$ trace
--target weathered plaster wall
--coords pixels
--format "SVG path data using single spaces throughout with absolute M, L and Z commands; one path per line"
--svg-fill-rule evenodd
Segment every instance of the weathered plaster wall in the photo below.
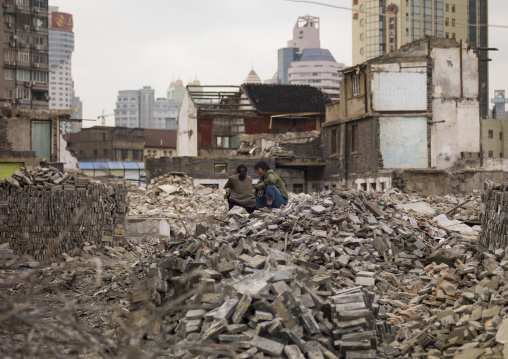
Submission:
M 31 123 L 30 118 L 18 118 L 7 118 L 7 135 L 12 147 L 12 151 L 31 151 Z
M 433 88 L 432 93 L 433 97 L 432 108 L 433 115 L 431 129 L 431 166 L 440 169 L 452 167 L 461 156 L 461 152 L 480 152 L 480 129 L 478 91 L 478 60 L 475 54 L 465 48 L 451 47 L 453 48 L 435 48 L 430 52 L 433 63 Z M 462 67 L 461 64 L 461 51 L 462 53 Z
M 186 90 L 177 121 L 177 156 L 198 156 L 198 138 L 197 115 L 197 111 L 191 98 L 187 90 Z
M 416 63 L 398 63 L 371 65 L 372 77 L 372 83 L 373 101 L 372 106 L 375 111 L 403 111 L 407 110 L 414 111 L 425 111 L 427 107 L 426 99 L 427 97 L 427 71 L 425 63 L 418 62 Z
M 384 168 L 428 168 L 427 137 L 427 117 L 419 116 L 421 117 L 383 117 L 379 119 L 380 129 L 380 148 L 383 160 Z

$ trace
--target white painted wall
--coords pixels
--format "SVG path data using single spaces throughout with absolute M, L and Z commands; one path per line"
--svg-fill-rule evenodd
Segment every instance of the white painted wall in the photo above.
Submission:
M 427 108 L 427 85 L 426 64 L 420 62 L 409 64 L 396 64 L 398 63 L 387 64 L 371 65 L 372 76 L 373 108 L 376 111 L 402 111 L 406 110 L 413 111 L 425 111 Z
M 79 169 L 78 164 L 78 160 L 66 149 L 67 145 L 67 142 L 63 137 L 62 133 L 60 133 L 59 140 L 60 141 L 59 148 L 59 161 L 64 163 L 64 169 L 65 171 L 70 170 L 77 170 Z
M 480 128 L 478 90 L 478 61 L 476 55 L 465 48 L 434 48 L 431 52 L 431 57 L 434 64 L 433 73 L 433 94 L 432 111 L 433 115 L 431 129 L 431 166 L 440 169 L 453 166 L 460 157 L 460 152 L 480 152 Z M 461 99 L 460 51 L 462 51 L 462 80 L 463 95 Z
M 179 114 L 177 120 L 177 156 L 189 156 L 194 157 L 198 155 L 198 144 L 197 140 L 198 136 L 197 121 L 197 110 L 191 97 L 187 89 L 186 89 Z

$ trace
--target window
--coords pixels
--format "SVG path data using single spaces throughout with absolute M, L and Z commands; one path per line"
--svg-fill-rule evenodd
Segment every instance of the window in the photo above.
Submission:
M 332 147 L 332 154 L 336 154 L 337 152 L 337 130 L 332 130 L 331 134 L 332 138 L 331 137 Z
M 30 99 L 30 89 L 25 87 L 21 87 L 16 89 L 16 98 L 21 99 Z
M 455 33 L 452 33 L 452 39 L 455 39 L 456 37 Z
M 16 0 L 16 5 L 30 6 L 29 5 L 29 0 Z
M 303 184 L 299 183 L 294 183 L 293 186 L 293 193 L 297 194 L 298 193 L 302 193 L 303 191 Z
M 451 8 L 453 13 L 455 13 L 455 6 L 453 3 Z
M 139 150 L 133 150 L 133 159 L 134 161 L 138 161 L 141 160 L 141 155 L 142 157 L 141 152 L 143 151 Z
M 94 149 L 93 152 L 94 157 L 97 157 L 98 155 L 98 150 L 96 149 Z
M 452 18 L 452 27 L 455 27 L 455 20 L 456 19 Z
M 406 28 L 406 36 L 409 36 L 409 28 Z
M 18 55 L 18 61 L 28 63 L 30 60 L 29 52 L 19 52 Z
M 488 157 L 491 158 L 493 158 L 493 151 L 489 151 L 488 153 Z
M 125 128 L 117 128 L 115 132 L 116 132 L 117 135 L 125 135 Z
M 134 135 L 139 137 L 143 136 L 143 129 L 135 129 L 134 131 Z
M 38 71 L 34 71 L 33 74 L 33 81 L 39 82 L 42 83 L 47 83 L 47 74 L 46 72 Z
M 499 135 L 499 140 L 501 140 L 502 142 L 503 138 L 503 132 L 500 132 Z
M 9 80 L 13 80 L 14 78 L 14 71 L 11 69 L 5 69 L 4 72 L 4 79 Z
M 449 18 L 445 18 L 445 26 L 449 26 Z
M 448 12 L 449 10 L 449 4 L 447 4 L 449 3 L 445 4 L 445 11 Z
M 33 38 L 33 42 L 35 45 L 39 45 L 42 46 L 46 45 L 47 41 L 45 37 L 35 36 Z
M 5 89 L 5 97 L 9 99 L 13 99 L 14 97 L 14 89 L 10 88 L 6 88 L 8 89 Z
M 488 138 L 491 139 L 493 138 L 493 130 L 488 130 Z
M 126 150 L 122 149 L 121 152 L 121 160 L 124 161 L 128 159 L 128 150 Z
M 32 19 L 32 25 L 34 26 L 46 28 L 48 27 L 48 21 L 47 17 L 42 18 L 34 17 Z
M 4 60 L 7 61 L 15 61 L 15 56 L 14 51 L 8 50 L 4 50 Z
M 503 158 L 503 153 L 501 151 L 499 156 L 501 157 L 499 158 Z
M 30 71 L 26 70 L 22 70 L 18 69 L 16 71 L 16 79 L 19 81 L 30 81 Z
M 13 41 L 13 33 L 9 32 L 4 32 L 4 41 L 10 42 Z
M 106 159 L 108 155 L 108 150 L 106 149 L 103 150 L 103 155 L 104 159 Z
M 47 64 L 47 56 L 42 54 L 33 54 L 33 60 L 36 64 L 37 63 Z
M 227 173 L 227 163 L 214 163 L 214 173 Z
M 351 152 L 355 153 L 358 152 L 358 125 L 354 125 L 352 126 L 351 141 Z
M 353 96 L 360 94 L 360 76 L 358 75 L 353 75 L 352 80 L 352 86 Z
M 445 38 L 449 38 L 449 34 L 447 31 L 445 34 Z

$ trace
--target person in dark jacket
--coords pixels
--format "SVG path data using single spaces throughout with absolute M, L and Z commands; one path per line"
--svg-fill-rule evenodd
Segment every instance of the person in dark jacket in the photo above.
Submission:
M 286 206 L 288 202 L 288 192 L 282 180 L 270 167 L 265 161 L 260 161 L 253 166 L 260 178 L 257 184 L 257 189 L 254 193 L 256 204 L 256 209 L 264 211 L 270 211 L 274 208 L 279 208 L 283 205 Z M 263 191 L 263 195 L 259 194 Z
M 229 177 L 227 182 L 224 187 L 226 189 L 230 188 L 231 190 L 228 200 L 229 208 L 230 211 L 235 205 L 245 208 L 248 213 L 251 213 L 257 208 L 255 207 L 256 203 L 255 198 L 252 192 L 253 187 L 252 184 L 252 177 L 247 176 L 247 167 L 241 163 L 234 171 L 233 169 L 233 175 Z

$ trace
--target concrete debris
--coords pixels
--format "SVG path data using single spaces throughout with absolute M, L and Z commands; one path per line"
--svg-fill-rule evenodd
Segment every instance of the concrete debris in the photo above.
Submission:
M 91 263 L 99 259 L 105 264 L 105 279 L 97 283 L 88 266 L 56 276 L 57 263 L 42 274 L 67 291 L 68 296 L 79 296 L 68 289 L 76 290 L 84 303 L 108 302 L 123 311 L 123 315 L 111 314 L 98 315 L 91 310 L 83 315 L 97 330 L 122 343 L 135 342 L 140 353 L 162 342 L 172 349 L 164 352 L 168 358 L 214 358 L 223 357 L 256 358 L 502 358 L 507 344 L 508 252 L 501 246 L 491 246 L 480 251 L 476 249 L 480 218 L 496 230 L 486 217 L 484 204 L 476 193 L 466 197 L 421 197 L 396 190 L 374 193 L 335 190 L 311 194 L 290 194 L 289 205 L 278 212 L 267 213 L 256 211 L 250 215 L 237 207 L 227 213 L 222 191 L 193 185 L 191 177 L 174 173 L 160 178 L 146 189 L 131 188 L 129 221 L 140 221 L 161 217 L 166 223 L 158 235 L 133 240 L 127 230 L 125 246 L 99 248 L 87 242 L 82 250 L 66 254 L 65 261 Z M 23 286 L 12 285 L 5 295 L 15 295 Z M 33 291 L 43 293 L 42 284 L 35 284 Z M 8 248 L 0 245 L 0 255 Z
M 192 332 L 187 331 L 189 316 L 185 311 L 166 320 L 165 325 L 175 329 L 172 333 L 195 343 L 211 340 L 244 357 L 282 356 L 289 358 L 335 358 L 457 357 L 479 352 L 470 350 L 481 348 L 485 353 L 500 354 L 503 349 L 501 332 L 496 343 L 496 329 L 506 314 L 504 292 L 508 293 L 508 287 L 500 284 L 505 278 L 501 263 L 508 267 L 508 253 L 484 253 L 483 261 L 478 260 L 473 232 L 448 228 L 443 215 L 465 199 L 431 197 L 424 199 L 394 190 L 379 194 L 350 191 L 328 191 L 311 195 L 291 195 L 290 206 L 277 213 L 230 214 L 229 219 L 211 226 L 197 236 L 187 235 L 184 240 L 174 239 L 165 242 L 166 250 L 157 264 L 170 288 L 162 300 L 172 300 L 194 290 L 188 301 L 190 307 L 207 311 L 202 321 L 192 323 Z M 481 205 L 478 195 L 472 195 L 469 207 L 456 209 L 452 217 L 462 225 L 477 224 Z M 434 209 L 427 214 L 403 210 L 401 204 L 414 203 L 415 198 Z

